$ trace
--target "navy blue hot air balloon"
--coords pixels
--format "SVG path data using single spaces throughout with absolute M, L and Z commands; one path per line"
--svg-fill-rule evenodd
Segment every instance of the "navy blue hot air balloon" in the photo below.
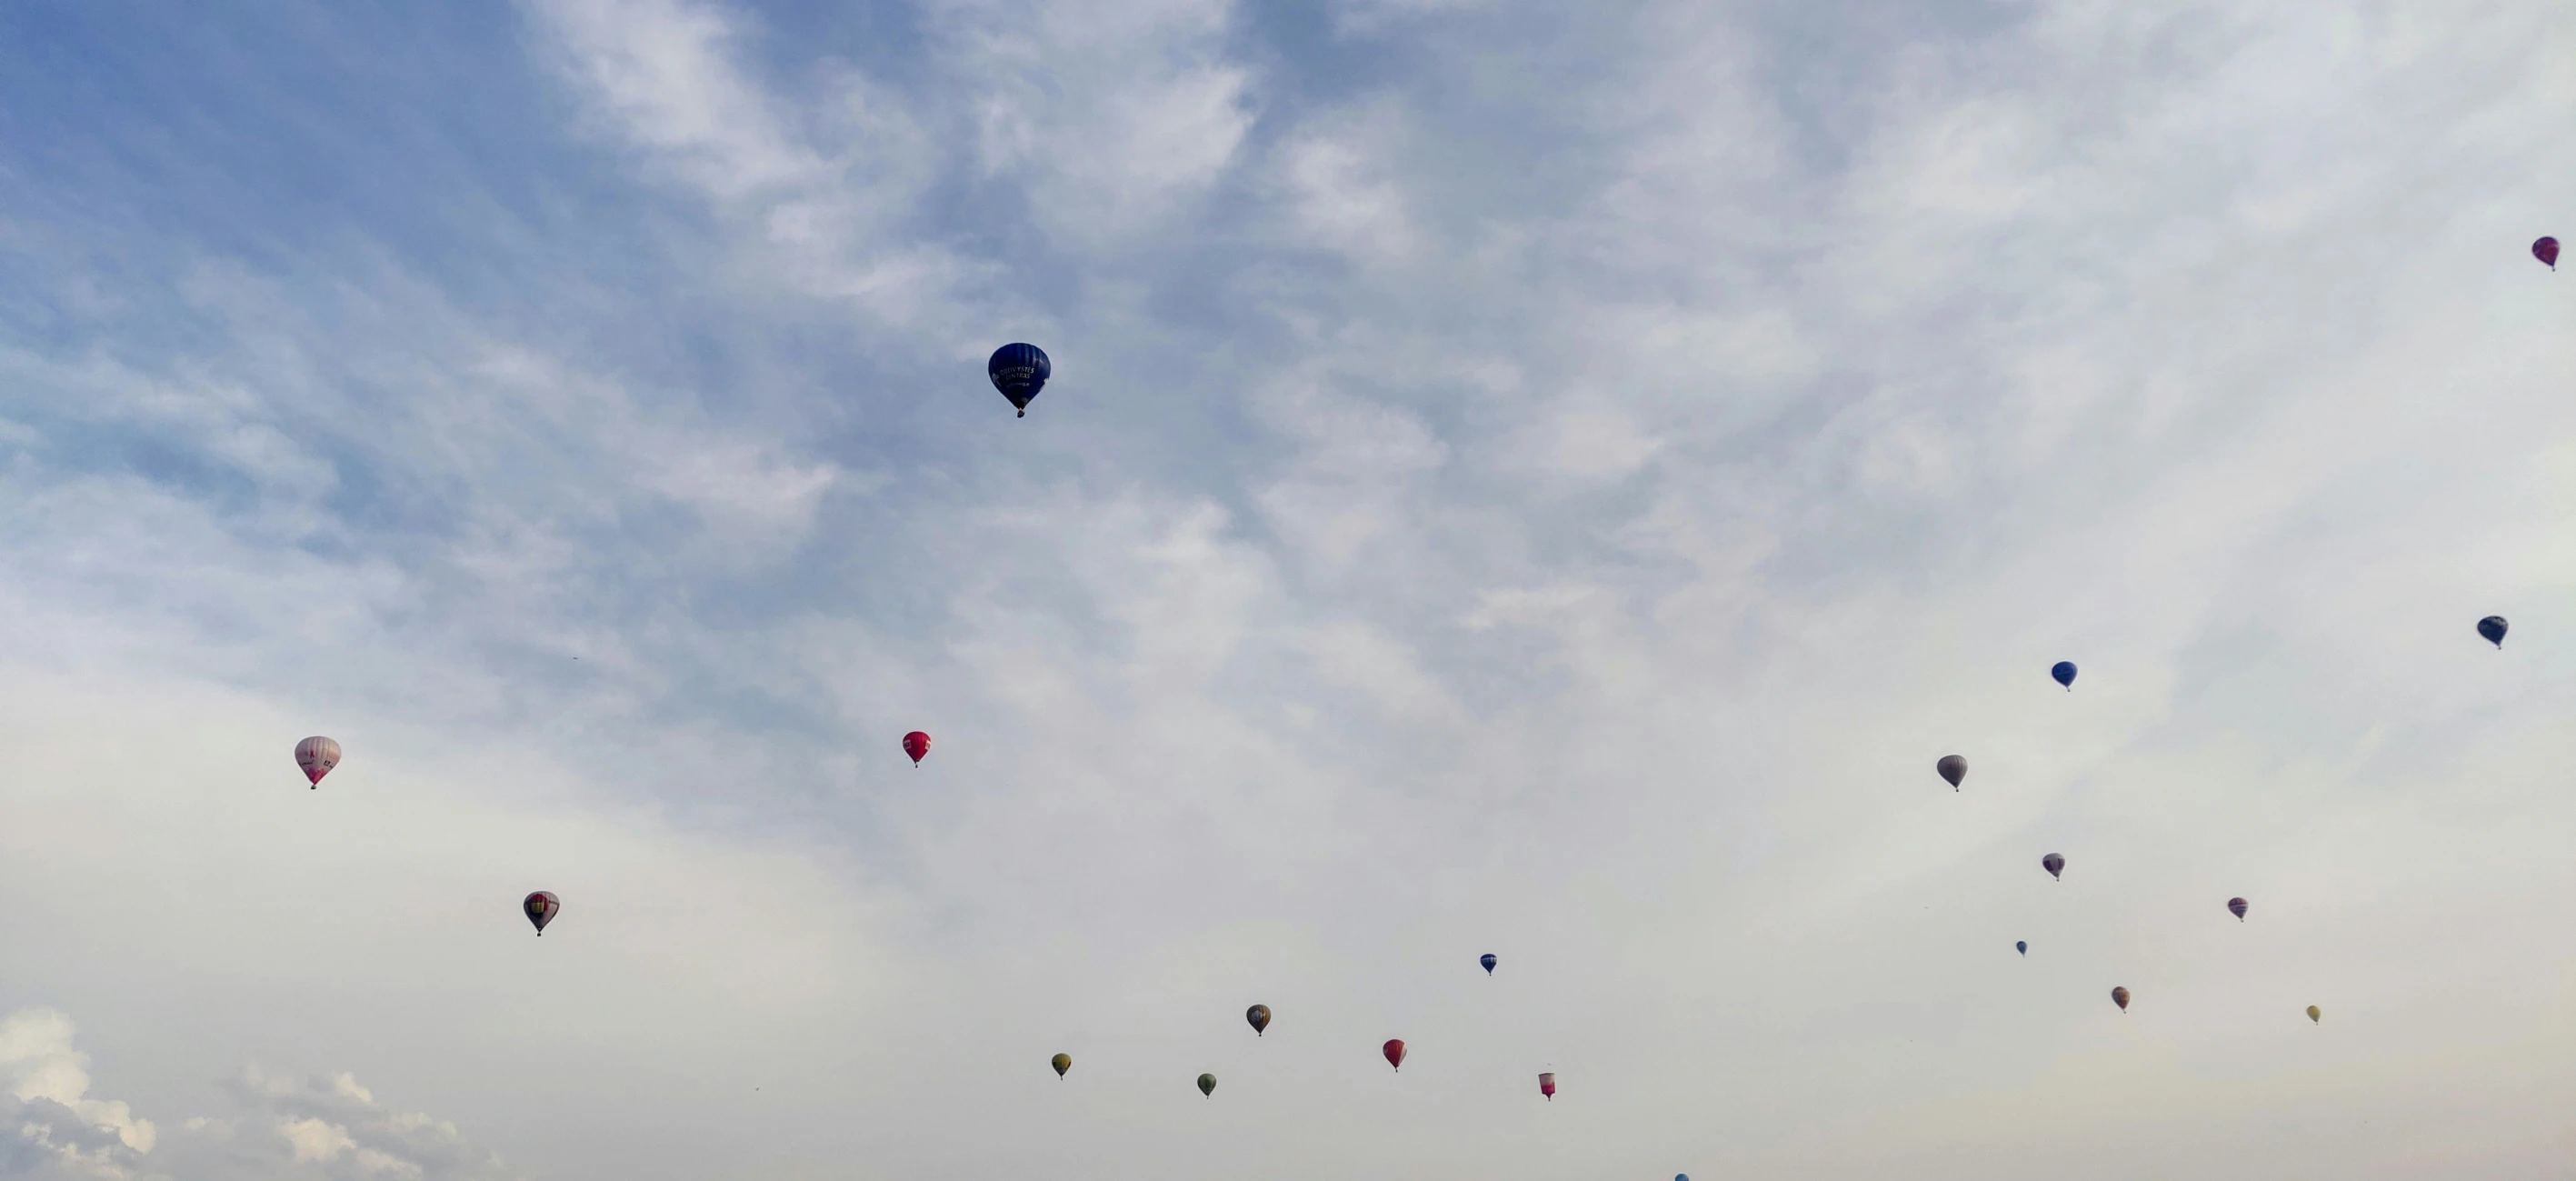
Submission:
M 1046 353 L 1035 346 L 1025 343 L 1010 343 L 995 351 L 988 362 L 988 375 L 993 384 L 1019 411 L 1019 417 L 1024 417 L 1026 407 L 1040 392 L 1051 374 L 1051 363 Z
M 2059 661 L 2052 667 L 2051 674 L 2054 680 L 2071 691 L 2071 686 L 2077 675 L 2077 667 L 2072 661 Z
M 2016 941 L 2016 949 L 2018 953 L 2026 957 L 2028 945 L 2026 941 Z
M 2507 632 L 2507 622 L 2502 616 L 2490 616 L 2482 619 L 2476 625 L 2477 633 L 2499 648 Z
M 1498 961 L 1496 956 L 1491 953 L 1486 953 L 1480 956 L 1479 962 L 1485 971 L 1490 975 L 1493 971 Z

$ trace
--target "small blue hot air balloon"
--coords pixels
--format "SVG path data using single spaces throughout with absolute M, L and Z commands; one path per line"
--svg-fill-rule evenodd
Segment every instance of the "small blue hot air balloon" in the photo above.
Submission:
M 2026 957 L 2028 945 L 2026 941 L 2017 941 L 2015 946 L 2018 953 Z
M 1018 417 L 1025 417 L 1025 408 L 1040 392 L 1051 374 L 1051 361 L 1041 349 L 1026 343 L 1010 343 L 995 351 L 988 362 L 988 376 L 993 384 L 1019 411 Z
M 1485 971 L 1490 975 L 1493 971 L 1498 961 L 1496 956 L 1491 953 L 1485 953 L 1480 957 L 1479 962 Z
M 2071 691 L 2071 687 L 2077 675 L 2077 667 L 2072 661 L 2059 661 L 2052 667 L 2051 674 L 2054 680 Z
M 2481 619 L 2476 626 L 2479 634 L 2500 649 L 2502 641 L 2507 633 L 2507 622 L 2502 616 L 2491 616 Z

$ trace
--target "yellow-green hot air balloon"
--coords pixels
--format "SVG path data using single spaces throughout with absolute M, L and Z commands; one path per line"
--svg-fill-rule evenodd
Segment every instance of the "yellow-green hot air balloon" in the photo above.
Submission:
M 2317 1023 L 2321 1021 L 2321 1008 L 2315 1005 L 2307 1006 L 2306 1013 L 2311 1019 L 2312 1023 Z
M 1197 1086 L 1202 1092 L 1203 1096 L 1211 1096 L 1217 1084 L 1214 1074 L 1204 1073 L 1197 1078 Z
M 1051 1065 L 1060 1078 L 1068 1072 L 1072 1063 L 1070 1056 L 1064 1053 L 1057 1053 L 1051 1060 Z

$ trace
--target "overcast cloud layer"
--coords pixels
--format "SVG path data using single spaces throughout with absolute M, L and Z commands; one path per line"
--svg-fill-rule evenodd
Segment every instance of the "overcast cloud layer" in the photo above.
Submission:
M 2564 1176 L 2576 1079 L 2575 795 L 2576 595 L 2576 288 L 2526 255 L 2536 235 L 2576 231 L 2576 9 L 2555 0 L 2096 3 L 957 0 L 751 7 L 694 0 L 542 0 L 519 5 L 17 5 L 0 12 L 0 1135 L 0 1176 L 51 1178 L 2039 1178 Z M 1010 339 L 1048 348 L 1056 377 L 1023 421 L 984 383 L 983 356 Z M 308 792 L 289 751 L 318 732 L 348 756 Z M 536 888 L 564 899 L 542 941 L 514 912 Z M 2490 612 L 2514 621 L 2501 653 L 2471 631 Z M 896 740 L 918 726 L 937 744 L 917 771 Z

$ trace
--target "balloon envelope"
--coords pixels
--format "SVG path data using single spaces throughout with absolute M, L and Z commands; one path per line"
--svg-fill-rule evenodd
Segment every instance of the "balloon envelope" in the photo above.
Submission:
M 1382 1053 L 1391 1066 L 1399 1070 L 1407 1052 L 1406 1044 L 1401 1039 L 1390 1039 L 1382 1045 Z
M 2123 1011 L 2127 1008 L 2130 998 L 2129 990 L 2124 987 L 2115 987 L 2111 992 L 2112 998 L 2117 1006 Z
M 917 767 L 929 751 L 931 740 L 926 732 L 916 730 L 905 734 L 902 739 L 902 748 Z
M 2507 633 L 2508 623 L 2502 616 L 2489 616 L 2480 620 L 2477 625 L 2478 633 L 2500 649 L 2502 641 Z
M 1539 1078 L 1539 1085 L 1541 1094 L 1551 1100 L 1556 1091 L 1555 1076 L 1551 1073 L 1540 1073 Z
M 2313 1024 L 2321 1021 L 2321 1010 L 2319 1006 L 2313 1005 L 2307 1007 L 2306 1013 L 2311 1019 Z
M 1217 1084 L 1216 1078 L 1212 1074 L 1204 1073 L 1197 1078 L 1197 1085 L 1204 1095 L 1211 1095 Z
M 1942 757 L 1936 764 L 1936 771 L 1957 790 L 1961 786 L 1968 765 L 1962 756 L 1954 754 Z
M 1051 362 L 1045 353 L 1034 345 L 1012 342 L 995 351 L 988 361 L 988 376 L 993 384 L 1015 407 L 1023 418 L 1027 406 L 1042 389 L 1051 374 Z
M 1493 972 L 1498 961 L 1496 956 L 1490 952 L 1480 956 L 1479 963 L 1489 975 Z
M 2534 242 L 2532 249 L 2534 256 L 2554 270 L 2559 254 L 2559 241 L 2553 237 L 2543 236 Z
M 1061 1079 L 1069 1070 L 1072 1060 L 1068 1054 L 1058 1053 L 1052 1057 L 1050 1064 Z
M 2018 953 L 2022 955 L 2026 956 L 2028 946 L 2026 941 L 2017 941 L 2015 946 Z
M 323 736 L 313 736 L 300 741 L 295 748 L 295 759 L 308 778 L 309 785 L 318 789 L 318 782 L 333 769 L 342 758 L 341 746 L 334 740 Z
M 2061 661 L 2052 666 L 2051 673 L 2054 680 L 2062 686 L 2070 688 L 2077 675 L 2077 667 L 2073 662 Z
M 2227 904 L 2227 909 L 2242 922 L 2248 911 L 2249 905 L 2246 899 L 2242 897 L 2230 898 Z
M 523 912 L 532 923 L 540 937 L 545 928 L 560 910 L 559 898 L 548 891 L 538 891 L 527 896 L 523 901 Z
M 1257 1035 L 1262 1035 L 1271 1020 L 1271 1010 L 1265 1004 L 1256 1004 L 1249 1007 L 1246 1013 L 1247 1022 L 1256 1030 Z
M 2041 865 L 2054 878 L 2059 878 L 2065 863 L 2064 859 L 2060 854 L 2052 853 L 2044 856 Z

